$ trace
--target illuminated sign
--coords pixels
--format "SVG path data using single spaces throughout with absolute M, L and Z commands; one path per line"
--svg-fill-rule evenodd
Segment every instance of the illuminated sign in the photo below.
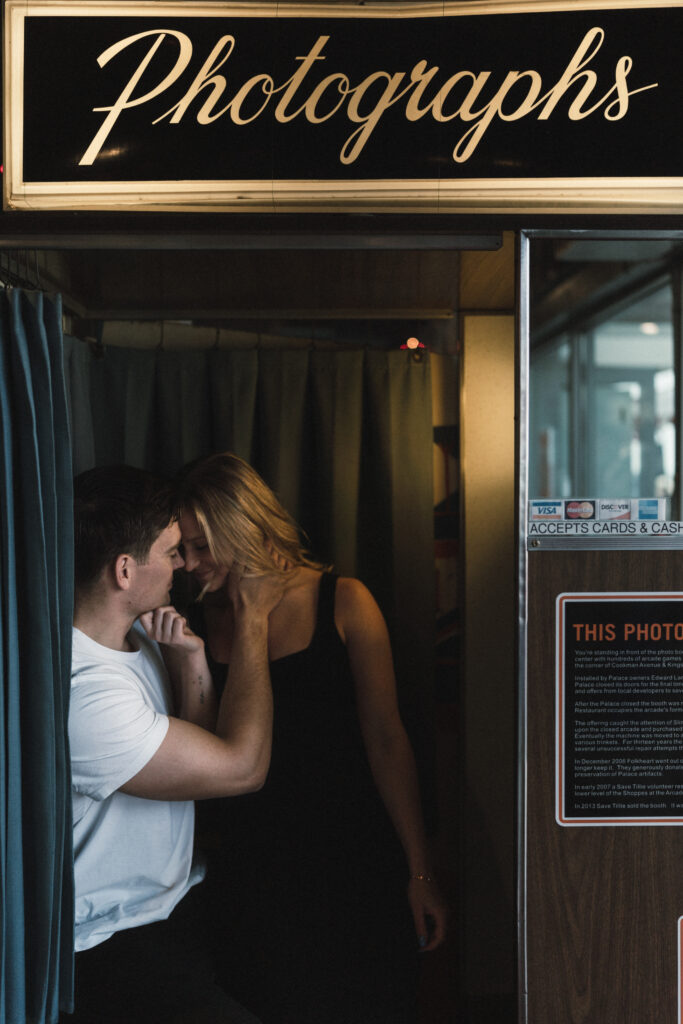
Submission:
M 344 4 L 119 2 L 5 0 L 5 208 L 40 209 L 430 210 L 484 212 L 515 210 L 677 211 L 683 198 L 683 145 L 677 127 L 683 93 L 678 44 L 683 26 L 683 2 L 577 2 Z

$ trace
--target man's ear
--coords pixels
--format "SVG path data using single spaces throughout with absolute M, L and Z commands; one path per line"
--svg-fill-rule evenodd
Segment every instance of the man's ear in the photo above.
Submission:
M 131 585 L 133 572 L 135 561 L 129 554 L 121 554 L 116 559 L 113 566 L 116 585 L 121 589 L 127 590 Z

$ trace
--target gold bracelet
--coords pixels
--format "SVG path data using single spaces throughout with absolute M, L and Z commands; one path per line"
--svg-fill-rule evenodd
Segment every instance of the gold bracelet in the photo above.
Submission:
M 412 881 L 413 880 L 423 881 L 428 883 L 432 883 L 433 881 L 432 877 L 426 874 L 416 874 L 410 876 Z

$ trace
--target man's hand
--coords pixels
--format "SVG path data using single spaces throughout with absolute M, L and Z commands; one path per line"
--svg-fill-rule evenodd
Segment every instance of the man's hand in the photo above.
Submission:
M 285 556 L 276 551 L 272 541 L 268 540 L 265 544 L 265 547 L 268 553 L 271 557 L 276 567 L 282 572 L 288 571 L 294 567 Z
M 163 606 L 140 616 L 140 622 L 150 638 L 174 650 L 179 654 L 194 654 L 203 652 L 205 642 L 188 627 L 186 619 L 172 606 Z

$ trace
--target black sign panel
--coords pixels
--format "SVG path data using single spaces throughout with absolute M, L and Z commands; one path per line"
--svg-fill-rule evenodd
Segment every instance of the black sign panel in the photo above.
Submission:
M 559 824 L 610 824 L 683 823 L 683 595 L 643 594 L 565 595 L 558 597 L 557 734 L 557 817 Z
M 70 5 L 7 0 L 6 58 L 11 66 L 9 100 L 11 194 L 35 194 L 37 184 L 252 182 L 336 182 L 352 188 L 361 182 L 423 182 L 429 184 L 583 179 L 676 179 L 683 167 L 683 140 L 677 128 L 683 90 L 678 49 L 683 27 L 683 7 L 621 6 L 579 11 L 559 2 L 533 13 L 483 13 L 473 3 L 427 4 L 428 15 L 399 16 L 398 5 L 355 7 L 311 5 L 311 17 L 288 14 L 286 4 L 254 4 L 265 16 L 245 16 L 245 5 L 120 3 L 99 16 L 94 5 L 83 9 Z

